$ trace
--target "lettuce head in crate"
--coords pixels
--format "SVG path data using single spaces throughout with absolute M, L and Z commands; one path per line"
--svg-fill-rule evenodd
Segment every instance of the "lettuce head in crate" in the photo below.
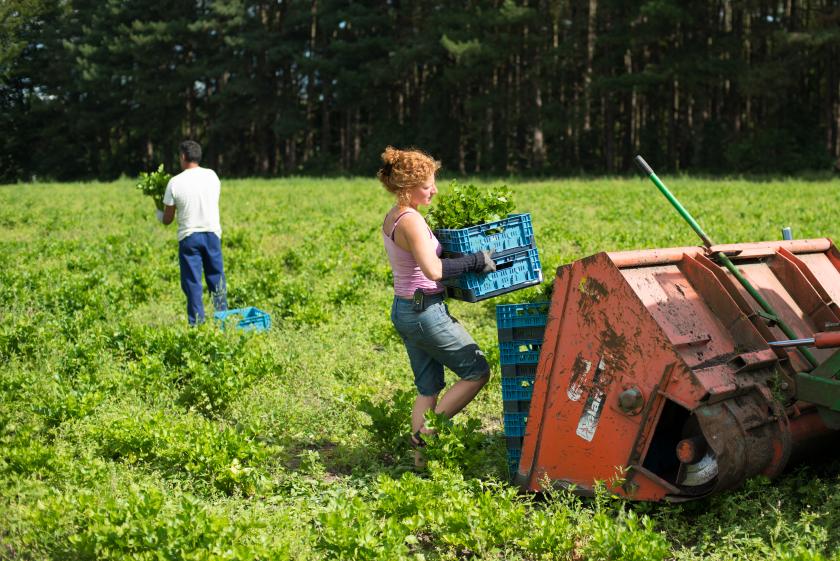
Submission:
M 485 189 L 481 189 L 472 184 L 463 185 L 453 180 L 448 191 L 438 196 L 436 204 L 428 211 L 427 219 L 432 230 L 445 229 L 459 229 L 495 221 L 502 219 L 512 212 L 514 208 L 514 204 L 511 190 L 506 185 Z
M 160 164 L 156 171 L 148 172 L 141 172 L 136 187 L 144 194 L 152 198 L 157 209 L 164 210 L 163 198 L 167 185 L 172 175 L 165 172 L 163 164 Z

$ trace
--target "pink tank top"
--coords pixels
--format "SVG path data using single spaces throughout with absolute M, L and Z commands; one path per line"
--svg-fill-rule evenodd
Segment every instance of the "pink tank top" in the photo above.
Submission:
M 440 283 L 429 279 L 425 276 L 411 253 L 398 246 L 394 240 L 394 235 L 398 222 L 407 214 L 414 211 L 406 211 L 397 217 L 389 234 L 385 233 L 383 228 L 382 233 L 385 247 L 392 268 L 394 281 L 394 291 L 397 296 L 410 299 L 418 288 L 429 294 L 440 292 L 444 290 L 444 286 Z M 440 256 L 443 248 L 429 228 L 429 237 L 435 240 L 436 250 L 436 255 Z

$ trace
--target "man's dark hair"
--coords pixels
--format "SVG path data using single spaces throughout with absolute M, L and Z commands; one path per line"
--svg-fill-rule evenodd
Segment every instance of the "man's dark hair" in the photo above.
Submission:
M 202 152 L 201 146 L 197 142 L 190 140 L 185 140 L 180 145 L 180 153 L 184 156 L 186 161 L 189 162 L 200 163 Z

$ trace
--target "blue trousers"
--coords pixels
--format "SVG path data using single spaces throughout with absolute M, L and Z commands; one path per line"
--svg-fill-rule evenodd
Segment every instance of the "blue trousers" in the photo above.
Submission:
M 227 310 L 226 285 L 224 274 L 220 239 L 214 232 L 197 232 L 188 236 L 179 242 L 179 257 L 181 285 L 187 299 L 187 312 L 189 324 L 193 325 L 203 322 L 205 317 L 202 299 L 203 292 L 202 279 L 202 269 L 212 300 L 215 311 Z

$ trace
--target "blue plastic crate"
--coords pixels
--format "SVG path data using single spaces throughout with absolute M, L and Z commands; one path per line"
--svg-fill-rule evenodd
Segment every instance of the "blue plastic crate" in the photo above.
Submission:
M 524 376 L 535 377 L 537 368 L 537 363 L 532 364 L 501 364 L 501 373 L 503 378 L 518 377 Z
M 529 340 L 543 340 L 546 326 L 532 326 L 530 327 L 522 327 L 498 329 L 498 341 L 503 342 L 526 339 Z
M 528 413 L 530 409 L 531 400 L 530 399 L 526 400 L 503 400 L 503 413 Z
M 521 437 L 525 435 L 525 430 L 528 417 L 528 412 L 506 412 L 503 414 L 504 424 L 504 431 L 506 436 L 511 437 Z
M 508 341 L 520 339 L 542 340 L 546 326 L 550 302 L 496 305 L 496 318 L 499 341 Z
M 513 477 L 516 473 L 518 469 L 521 458 L 521 448 L 507 448 L 507 456 L 509 471 L 510 476 Z
M 496 305 L 496 313 L 497 327 L 500 328 L 542 326 L 546 325 L 550 303 L 549 301 L 540 302 Z
M 542 344 L 542 340 L 518 340 L 520 341 L 499 342 L 500 356 L 500 364 L 505 365 L 528 364 L 537 364 L 539 361 L 539 356 Z
M 510 214 L 507 218 L 461 229 L 439 229 L 434 232 L 446 256 L 460 255 L 485 250 L 492 250 L 499 256 L 515 251 L 534 247 L 534 234 L 530 213 Z
M 517 376 L 515 377 L 503 377 L 501 381 L 502 395 L 503 400 L 531 400 L 535 376 Z
M 550 301 L 539 302 L 497 305 L 496 308 L 496 321 L 498 329 L 530 327 L 545 327 L 547 323 L 547 319 L 550 306 Z
M 447 295 L 452 298 L 469 302 L 475 302 L 542 283 L 542 271 L 537 249 L 532 249 L 510 254 L 494 259 L 498 270 L 490 273 L 466 273 L 455 279 L 451 279 L 443 282 L 447 287 Z
M 228 322 L 236 322 L 235 327 L 246 331 L 250 330 L 261 331 L 269 330 L 271 323 L 271 319 L 269 314 L 254 307 L 244 308 L 215 312 L 214 317 L 220 324 L 222 330 L 224 330 Z

